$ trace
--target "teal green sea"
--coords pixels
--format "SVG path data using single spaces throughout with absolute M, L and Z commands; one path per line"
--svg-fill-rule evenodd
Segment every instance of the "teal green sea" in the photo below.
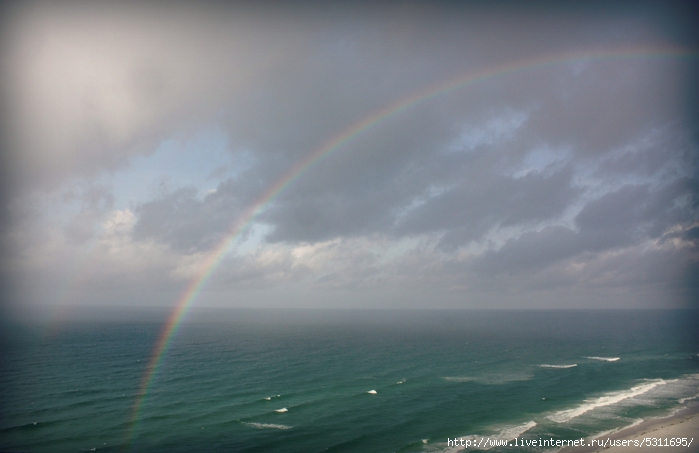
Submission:
M 13 325 L 5 332 L 0 380 L 0 451 L 13 452 L 438 452 L 456 450 L 447 444 L 449 439 L 488 436 L 500 439 L 551 437 L 558 439 L 577 439 L 628 426 L 642 419 L 667 414 L 699 396 L 699 315 L 693 311 L 298 311 L 285 312 L 232 310 L 191 317 L 181 326 L 160 365 L 137 417 L 132 416 L 141 382 L 164 321 L 73 321 L 49 333 L 39 326 Z M 491 451 L 515 451 L 510 447 L 494 447 Z M 520 447 L 516 451 L 543 451 Z

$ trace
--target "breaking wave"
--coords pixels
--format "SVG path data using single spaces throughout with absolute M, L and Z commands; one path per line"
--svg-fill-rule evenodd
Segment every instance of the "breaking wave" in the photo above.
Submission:
M 260 429 L 279 429 L 284 430 L 292 428 L 291 426 L 280 424 L 254 423 L 256 422 L 243 422 L 245 425 Z
M 590 356 L 586 356 L 585 358 L 593 360 L 604 361 L 610 362 L 614 362 L 620 360 L 620 357 L 602 357 Z
M 465 441 L 470 441 L 477 444 L 485 439 L 489 439 L 485 444 L 477 446 L 478 450 L 489 450 L 495 447 L 507 445 L 507 441 L 512 440 L 520 436 L 529 430 L 537 426 L 537 423 L 532 420 L 519 425 L 506 426 L 494 434 L 486 435 L 476 434 L 465 436 L 460 436 L 456 437 Z M 445 453 L 462 451 L 464 450 L 464 446 L 458 446 L 443 450 Z
M 598 408 L 612 405 L 629 398 L 635 397 L 651 390 L 660 385 L 666 384 L 666 380 L 658 379 L 643 384 L 632 387 L 631 389 L 613 392 L 604 395 L 595 399 L 589 400 L 585 400 L 583 404 L 575 408 L 556 412 L 546 418 L 558 423 L 563 423 L 568 421 L 585 413 Z

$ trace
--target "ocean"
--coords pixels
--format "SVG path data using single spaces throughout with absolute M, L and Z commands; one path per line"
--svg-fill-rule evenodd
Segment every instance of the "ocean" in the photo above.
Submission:
M 51 326 L 15 324 L 5 329 L 0 374 L 0 452 L 451 452 L 460 450 L 448 442 L 454 438 L 531 439 L 540 438 L 577 439 L 624 428 L 645 419 L 666 415 L 699 397 L 699 317 L 697 311 L 554 311 L 433 311 L 231 310 L 205 314 L 192 313 L 178 329 L 144 393 L 141 386 L 165 320 L 78 320 Z M 499 447 L 489 451 L 551 451 L 543 447 Z

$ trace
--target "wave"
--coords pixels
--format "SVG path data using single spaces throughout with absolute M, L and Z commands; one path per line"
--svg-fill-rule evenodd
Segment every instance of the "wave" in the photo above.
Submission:
M 699 398 L 699 393 L 697 393 L 697 389 L 699 389 L 699 374 L 685 374 L 673 379 L 666 379 L 664 386 L 658 389 L 653 392 L 653 398 L 658 398 L 662 400 L 675 400 L 680 405 L 679 410 L 689 402 Z
M 273 395 L 271 396 L 263 398 L 266 400 L 269 401 L 274 398 L 278 398 L 282 395 Z
M 31 422 L 19 425 L 15 425 L 2 428 L 0 428 L 0 433 L 5 432 L 19 430 L 31 429 L 35 428 L 39 426 L 44 427 L 51 424 L 53 424 L 56 422 L 52 422 Z
M 463 439 L 465 442 L 470 440 L 477 445 L 483 438 L 488 438 L 495 442 L 495 444 L 480 445 L 477 450 L 489 450 L 497 446 L 502 446 L 503 441 L 509 441 L 519 437 L 526 432 L 537 426 L 536 422 L 532 420 L 519 425 L 507 426 L 500 429 L 497 433 L 488 435 L 476 434 L 465 436 L 457 436 L 456 439 Z M 463 445 L 454 447 L 443 450 L 445 453 L 460 452 L 464 450 Z
M 636 426 L 644 422 L 645 420 L 641 418 L 633 420 L 631 424 L 617 428 L 605 431 L 596 434 L 591 438 L 597 439 L 603 437 L 612 435 L 619 432 Z
M 678 399 L 678 401 L 680 404 L 684 404 L 685 402 L 699 398 L 699 392 L 698 394 L 691 396 Z
M 279 409 L 275 410 L 275 412 L 281 413 L 288 412 L 288 409 L 286 407 Z
M 510 427 L 506 427 L 499 431 L 496 437 L 503 439 L 511 440 L 520 436 L 527 431 L 537 426 L 537 423 L 533 421 L 529 421 L 523 424 Z
M 283 430 L 290 429 L 293 427 L 291 426 L 280 424 L 271 424 L 263 423 L 247 422 L 243 422 L 245 425 L 260 429 L 279 429 Z
M 647 392 L 660 385 L 666 384 L 666 380 L 659 379 L 653 380 L 646 383 L 632 387 L 631 389 L 613 392 L 607 394 L 592 400 L 587 400 L 581 405 L 575 408 L 556 412 L 546 418 L 558 423 L 563 423 L 568 421 L 594 409 L 615 404 L 626 399 L 638 396 Z
M 561 365 L 557 365 L 543 364 L 538 367 L 545 368 L 565 369 L 568 368 L 577 367 L 577 364 Z
M 509 375 L 505 374 L 499 375 L 495 374 L 482 376 L 448 376 L 442 378 L 445 380 L 451 382 L 456 382 L 460 383 L 469 382 L 486 385 L 499 385 L 514 382 L 527 381 L 532 379 L 534 375 L 526 373 L 528 374 L 511 374 Z
M 585 358 L 593 360 L 603 361 L 612 362 L 619 361 L 620 359 L 620 357 L 602 357 L 590 356 L 586 356 Z
M 377 391 L 375 390 L 371 390 L 366 393 L 370 394 L 377 394 Z
M 699 373 L 693 374 L 685 374 L 676 379 L 671 380 L 667 380 L 667 390 L 662 392 L 661 395 L 675 399 L 676 399 L 679 404 L 684 406 L 688 402 L 699 398 L 699 393 L 697 393 L 697 389 L 699 389 Z

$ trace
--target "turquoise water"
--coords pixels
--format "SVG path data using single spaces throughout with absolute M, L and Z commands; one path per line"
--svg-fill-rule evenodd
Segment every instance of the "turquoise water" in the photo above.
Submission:
M 157 372 L 135 424 L 131 421 L 139 386 L 163 323 L 154 321 L 84 321 L 65 324 L 47 334 L 47 328 L 14 325 L 4 341 L 0 387 L 0 451 L 29 452 L 129 451 L 138 452 L 399 452 L 452 451 L 446 440 L 471 436 L 576 439 L 627 426 L 641 419 L 666 414 L 699 395 L 699 341 L 697 312 L 682 311 L 516 311 L 388 312 L 275 312 L 232 311 L 217 313 L 210 321 L 194 315 L 179 330 Z M 514 451 L 495 447 L 491 451 Z

